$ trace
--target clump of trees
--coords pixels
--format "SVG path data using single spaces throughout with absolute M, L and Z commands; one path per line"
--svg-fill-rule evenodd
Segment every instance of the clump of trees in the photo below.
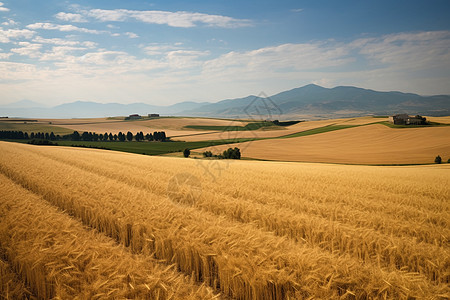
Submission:
M 185 158 L 188 158 L 190 155 L 190 150 L 186 148 L 185 150 L 184 148 L 183 154 Z
M 213 157 L 213 155 L 211 151 L 205 151 L 204 153 L 203 151 L 203 156 L 206 157 Z
M 226 150 L 222 152 L 224 153 L 217 155 L 213 155 L 211 151 L 207 151 L 203 152 L 203 156 L 206 158 L 210 158 L 212 157 L 220 159 L 240 159 L 241 157 L 240 149 L 236 147 L 234 148 L 229 148 Z
M 426 117 L 423 117 L 419 115 L 416 115 L 415 118 L 419 120 L 420 120 L 420 125 L 427 125 L 428 123 L 426 119 Z
M 236 147 L 234 149 L 232 148 L 228 148 L 228 149 L 224 151 L 222 155 L 224 159 L 240 159 L 241 157 L 240 149 Z

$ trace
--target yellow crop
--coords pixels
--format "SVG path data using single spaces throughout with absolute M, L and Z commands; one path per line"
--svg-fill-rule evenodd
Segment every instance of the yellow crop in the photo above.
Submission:
M 63 299 L 135 298 L 144 299 L 210 299 L 214 296 L 211 290 L 203 286 L 195 285 L 169 267 L 160 264 L 149 256 L 133 255 L 107 237 L 92 230 L 88 230 L 79 222 L 48 204 L 45 200 L 13 183 L 0 174 L 0 188 L 3 192 L 0 205 L 0 234 L 1 246 L 5 251 L 4 255 L 28 284 L 32 292 L 40 299 L 58 298 Z M 16 283 L 16 290 L 11 289 L 14 278 L 6 276 L 8 269 L 5 262 L 1 262 L 0 267 L 2 273 L 3 296 L 8 299 L 22 298 L 15 290 L 23 291 Z
M 175 264 L 175 269 L 227 296 L 238 299 L 353 298 L 449 297 L 449 188 L 450 174 L 447 166 L 379 167 L 244 161 L 229 162 L 217 161 L 223 172 L 210 174 L 205 161 L 164 157 L 152 157 L 108 151 L 0 143 L 0 170 L 8 179 L 0 179 L 5 185 L 22 185 L 24 198 L 41 197 L 65 213 L 57 212 L 70 223 L 76 219 L 98 231 L 96 235 L 105 236 L 123 245 L 110 250 L 112 255 L 132 253 L 141 257 L 150 256 L 167 265 Z M 130 287 L 119 286 L 119 294 L 137 287 L 132 281 Z M 48 257 L 56 265 L 61 264 L 61 255 Z M 92 251 L 98 242 L 90 238 L 92 245 L 86 252 Z M 25 210 L 31 221 L 39 216 Z M 159 276 L 163 285 L 167 277 L 163 271 Z M 92 230 L 83 229 L 83 235 L 90 236 Z

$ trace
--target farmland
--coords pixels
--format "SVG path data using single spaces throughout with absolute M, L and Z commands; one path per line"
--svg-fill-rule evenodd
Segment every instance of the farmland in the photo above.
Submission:
M 385 117 L 369 117 L 293 122 L 288 126 L 278 126 L 270 122 L 243 120 L 177 117 L 147 118 L 136 120 L 125 120 L 121 118 L 79 119 L 46 119 L 21 121 L 17 119 L 0 119 L 0 130 L 20 130 L 26 132 L 52 132 L 63 135 L 73 132 L 71 130 L 95 132 L 99 134 L 125 132 L 129 131 L 134 134 L 140 131 L 147 133 L 163 130 L 170 139 L 167 143 L 151 142 L 129 142 L 97 140 L 91 141 L 76 141 L 58 140 L 58 145 L 104 149 L 150 155 L 167 155 L 180 156 L 183 149 L 191 149 L 193 157 L 202 157 L 203 151 L 211 151 L 214 155 L 218 155 L 230 147 L 240 147 L 244 159 L 313 162 L 383 165 L 408 164 L 423 164 L 432 163 L 438 154 L 446 161 L 450 156 L 450 128 L 448 124 L 448 117 L 431 117 L 432 124 L 425 126 L 393 125 L 387 122 Z M 24 139 L 18 142 L 28 142 Z
M 0 142 L 0 200 L 0 215 L 1 293 L 23 296 L 71 298 L 75 295 L 91 298 L 207 299 L 218 298 L 245 299 L 295 299 L 314 298 L 329 299 L 346 298 L 350 299 L 381 298 L 396 299 L 449 297 L 450 239 L 449 164 L 399 167 L 334 165 L 324 164 L 254 161 L 193 160 L 170 157 L 154 157 L 92 149 L 36 146 L 16 143 Z M 310 137 L 349 131 L 367 127 L 363 126 L 314 135 Z
M 391 128 L 378 123 L 350 128 L 352 125 L 343 125 L 333 125 L 296 133 L 286 136 L 281 139 L 269 139 L 236 144 L 239 148 L 244 149 L 242 156 L 255 159 L 312 162 L 324 162 L 358 164 L 421 164 L 432 163 L 436 155 L 441 155 L 447 160 L 450 156 L 450 130 L 449 126 L 416 128 Z M 197 150 L 201 151 L 208 150 L 214 153 L 221 153 L 227 146 L 216 146 Z

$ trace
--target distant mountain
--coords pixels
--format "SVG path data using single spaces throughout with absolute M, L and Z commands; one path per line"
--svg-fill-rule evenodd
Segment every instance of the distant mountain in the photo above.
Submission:
M 388 115 L 403 112 L 411 114 L 436 115 L 450 115 L 450 95 L 428 96 L 422 96 L 410 93 L 392 92 L 381 92 L 349 86 L 341 86 L 333 88 L 325 88 L 312 84 L 282 92 L 266 98 L 259 98 L 255 96 L 251 96 L 229 100 L 225 100 L 215 103 L 205 105 L 192 110 L 180 112 L 181 114 L 199 116 L 256 118 L 257 114 L 247 113 L 258 111 L 262 117 L 268 111 L 276 112 L 273 117 L 277 117 L 281 119 L 296 118 L 316 118 L 349 117 L 368 115 L 372 114 L 379 115 Z M 259 105 L 259 109 L 253 109 L 255 105 Z
M 95 102 L 79 101 L 67 103 L 52 107 L 44 107 L 36 102 L 34 106 L 24 105 L 24 101 L 20 101 L 15 103 L 10 104 L 0 107 L 0 116 L 35 118 L 90 118 L 99 117 L 122 116 L 126 116 L 130 114 L 136 114 L 146 115 L 150 113 L 158 113 L 162 115 L 174 115 L 181 111 L 193 109 L 200 106 L 205 105 L 205 103 L 188 102 L 184 102 L 168 106 L 159 106 L 142 103 L 125 104 L 113 103 L 104 104 Z
M 158 113 L 162 115 L 237 118 L 277 118 L 281 119 L 350 117 L 374 114 L 379 115 L 388 115 L 396 113 L 403 113 L 427 115 L 433 116 L 450 115 L 450 95 L 422 96 L 416 94 L 396 92 L 381 92 L 349 86 L 341 86 L 333 88 L 326 88 L 312 84 L 282 92 L 269 97 L 263 96 L 249 96 L 242 98 L 228 99 L 213 103 L 182 102 L 169 106 L 159 106 L 142 103 L 125 104 L 113 103 L 104 104 L 93 102 L 79 101 L 46 108 L 37 103 L 27 100 L 22 101 L 0 107 L 0 116 L 45 118 L 71 118 L 94 117 L 121 116 L 137 113 L 143 115 L 150 113 Z
M 22 100 L 14 103 L 3 105 L 4 108 L 34 108 L 43 107 L 43 105 L 39 103 L 29 100 Z

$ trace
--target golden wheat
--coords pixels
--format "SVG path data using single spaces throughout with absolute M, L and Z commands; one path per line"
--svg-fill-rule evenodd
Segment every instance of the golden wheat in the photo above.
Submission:
M 136 253 L 151 253 L 168 263 L 175 263 L 178 269 L 236 298 L 335 297 L 356 294 L 357 298 L 372 297 L 404 298 L 409 296 L 426 297 L 448 294 L 448 245 L 445 239 L 432 243 L 426 232 L 444 228 L 448 218 L 448 176 L 442 168 L 403 168 L 396 172 L 394 168 L 337 166 L 249 162 L 232 163 L 215 181 L 204 176 L 204 169 L 197 161 L 168 158 L 151 158 L 128 154 L 78 149 L 45 148 L 1 143 L 0 169 L 7 176 L 95 228 L 119 241 Z M 415 210 L 424 221 L 420 241 L 408 238 L 414 234 L 408 230 L 406 236 L 386 234 L 386 228 L 376 228 L 382 220 L 373 216 L 379 210 L 387 221 L 398 215 L 405 223 Z M 178 172 L 189 172 L 201 179 L 203 192 L 197 194 L 187 190 L 173 196 L 175 203 L 165 196 L 168 182 Z M 344 216 L 345 211 L 351 213 L 352 202 L 359 212 L 357 223 Z M 388 210 L 390 198 L 399 210 Z M 405 198 L 410 188 L 416 196 Z M 391 223 L 401 228 L 400 221 Z M 370 202 L 359 197 L 366 195 Z M 335 212 L 343 207 L 344 213 Z M 363 222 L 365 216 L 369 221 Z
M 167 267 L 159 266 L 155 261 L 148 257 L 133 256 L 111 240 L 93 231 L 88 231 L 82 225 L 56 209 L 37 196 L 11 182 L 0 174 L 0 189 L 3 191 L 0 204 L 0 232 L 1 248 L 5 249 L 5 255 L 39 299 L 57 298 L 62 299 L 136 298 L 143 299 L 211 299 L 215 297 L 210 289 L 190 283 L 187 279 Z M 9 278 L 2 275 L 2 282 Z M 4 284 L 11 286 L 11 279 Z M 10 289 L 9 294 L 16 292 Z
M 406 164 L 433 163 L 435 158 L 438 154 L 446 161 L 450 156 L 450 130 L 447 126 L 443 127 L 403 128 L 390 128 L 380 124 L 369 125 L 300 137 L 280 139 L 268 139 L 236 144 L 238 148 L 245 149 L 242 153 L 243 157 L 267 160 L 281 160 L 307 162 L 320 162 L 362 164 Z M 222 145 L 195 150 L 199 152 L 209 150 L 216 154 L 221 153 L 229 147 L 229 145 Z M 410 141 L 421 141 L 415 144 Z
M 8 262 L 4 261 L 2 258 L 4 255 L 0 249 L 0 298 L 3 299 L 32 299 L 33 295 L 28 291 L 15 272 L 11 268 Z
M 239 183 L 231 186 L 214 184 L 204 191 L 202 197 L 195 202 L 202 200 L 212 208 L 220 212 L 225 204 L 219 202 L 234 201 L 231 206 L 242 206 L 246 203 L 266 206 L 270 204 L 269 209 L 288 209 L 300 214 L 316 215 L 331 220 L 359 227 L 376 229 L 386 234 L 400 237 L 409 236 L 418 242 L 422 241 L 440 246 L 446 244 L 450 236 L 450 232 L 445 203 L 439 200 L 445 198 L 445 187 L 429 180 L 430 186 L 425 186 L 429 192 L 424 189 L 418 191 L 415 185 L 395 186 L 396 193 L 389 193 L 385 186 L 389 183 L 390 177 L 379 184 L 384 184 L 384 191 L 378 190 L 377 201 L 371 202 L 361 200 L 371 197 L 374 191 L 370 191 L 367 180 L 358 184 L 362 187 L 355 186 L 358 180 L 354 177 L 354 183 L 351 189 L 351 197 L 344 195 L 346 182 L 336 178 L 325 181 L 315 182 L 316 190 L 328 191 L 322 194 L 311 192 L 311 188 L 299 190 L 294 194 L 289 192 L 289 188 L 278 184 L 272 185 L 279 188 L 272 190 L 269 186 L 265 186 L 265 197 L 258 197 L 254 191 L 245 187 L 254 184 L 254 178 L 259 174 L 251 174 L 255 176 L 240 178 Z M 148 179 L 149 171 L 140 166 L 123 165 L 123 162 L 117 162 L 90 154 L 80 159 L 54 152 L 50 154 L 40 153 L 41 155 L 79 167 L 85 170 L 125 182 L 131 185 L 141 187 L 160 195 L 166 193 L 166 187 Z M 423 211 L 426 203 L 423 199 L 425 193 L 430 194 L 433 189 L 437 196 L 432 198 L 436 200 L 427 203 L 443 203 L 431 212 Z M 158 173 L 158 178 L 165 181 L 176 173 Z M 419 210 L 404 204 L 405 198 L 420 206 Z M 127 168 L 128 173 L 116 172 L 123 168 Z M 223 174 L 227 181 L 238 174 L 227 176 Z M 412 217 L 417 223 L 405 222 Z M 217 207 L 211 204 L 212 199 L 216 199 Z M 251 206 L 247 208 L 253 211 L 256 207 Z M 334 185 L 338 189 L 333 189 L 330 185 Z M 387 189 L 394 189 L 389 184 Z M 415 175 L 410 171 L 408 176 Z M 299 186 L 300 180 L 294 184 Z M 405 193 L 398 194 L 403 189 Z M 403 204 L 395 203 L 400 200 Z M 288 179 L 285 173 L 283 178 Z
M 251 196 L 237 199 L 233 197 L 206 190 L 203 194 L 195 199 L 181 195 L 176 195 L 176 200 L 217 214 L 227 216 L 240 221 L 249 223 L 254 222 L 260 227 L 274 232 L 278 235 L 286 235 L 295 240 L 301 240 L 331 251 L 337 251 L 343 254 L 350 254 L 362 260 L 368 260 L 381 265 L 400 269 L 405 267 L 410 271 L 419 271 L 434 280 L 443 281 L 447 280 L 445 272 L 447 265 L 441 265 L 442 258 L 448 256 L 447 252 L 439 247 L 448 242 L 448 228 L 436 229 L 419 224 L 407 224 L 384 217 L 372 216 L 368 213 L 362 211 L 357 224 L 342 225 L 343 217 L 337 217 L 338 221 L 326 219 L 304 211 L 307 204 L 302 205 L 301 210 L 294 212 L 291 208 L 278 206 L 275 211 L 273 206 L 246 200 Z M 129 174 L 119 179 L 132 185 L 146 188 L 155 193 L 162 193 L 166 187 L 148 186 L 148 181 L 143 178 L 139 168 L 133 168 L 128 166 Z M 71 164 L 81 166 L 94 172 L 114 178 L 120 166 L 111 166 L 112 162 L 104 162 L 108 167 L 102 165 L 91 168 L 85 158 L 81 161 L 67 159 Z M 350 221 L 355 220 L 357 215 L 350 208 L 342 212 Z M 438 244 L 434 245 L 416 243 L 424 241 Z M 393 237 L 385 235 L 386 230 Z M 381 233 L 368 227 L 377 228 Z M 375 220 L 379 222 L 370 226 Z M 97 163 L 101 161 L 97 159 Z

